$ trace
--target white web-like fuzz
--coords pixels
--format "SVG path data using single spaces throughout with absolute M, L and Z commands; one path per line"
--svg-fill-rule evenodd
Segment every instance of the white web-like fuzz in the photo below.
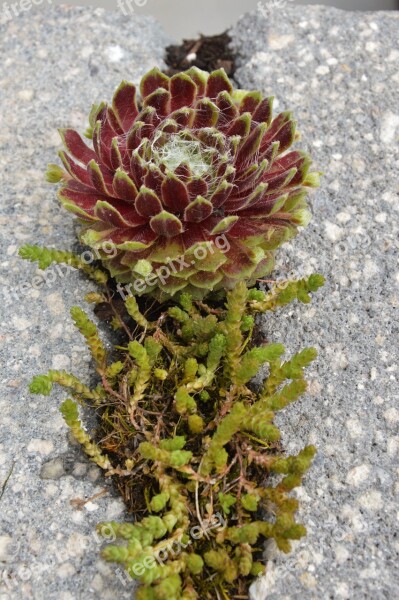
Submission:
M 212 167 L 212 160 L 215 153 L 215 149 L 205 147 L 200 141 L 183 139 L 179 134 L 172 134 L 168 140 L 162 145 L 157 144 L 158 140 L 156 136 L 153 142 L 152 147 L 153 156 L 156 156 L 158 161 L 166 166 L 171 171 L 175 171 L 181 164 L 187 164 L 190 168 L 192 174 L 196 177 L 202 177 L 210 174 Z M 158 137 L 163 137 L 164 133 L 160 133 Z

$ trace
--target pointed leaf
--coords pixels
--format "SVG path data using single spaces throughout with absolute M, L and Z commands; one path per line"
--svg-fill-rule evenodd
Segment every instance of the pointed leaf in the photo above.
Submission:
M 263 198 L 265 194 L 268 189 L 268 183 L 263 183 L 258 185 L 252 193 L 247 196 L 243 196 L 240 198 L 230 198 L 225 205 L 225 211 L 228 213 L 234 213 L 239 211 L 243 209 L 257 204 Z
M 101 158 L 108 168 L 112 168 L 111 157 L 111 149 L 113 138 L 115 137 L 116 133 L 112 127 L 107 117 L 107 113 L 105 113 L 103 118 L 100 123 L 99 132 L 100 145 L 101 153 Z
M 191 108 L 185 107 L 171 113 L 169 118 L 176 122 L 181 128 L 190 127 L 194 119 L 195 114 L 195 110 Z
M 87 166 L 87 170 L 92 182 L 92 186 L 101 194 L 105 195 L 105 196 L 109 195 L 113 195 L 113 191 L 109 189 L 105 182 L 103 174 L 99 166 L 96 161 L 92 160 Z
M 150 221 L 150 225 L 153 231 L 157 234 L 161 236 L 169 237 L 173 237 L 183 232 L 183 227 L 182 223 L 179 218 L 172 214 L 166 211 L 162 211 L 162 212 L 154 216 Z
M 147 166 L 144 160 L 142 159 L 137 150 L 132 153 L 130 164 L 130 168 L 133 178 L 137 188 L 140 188 L 147 172 Z
M 170 83 L 170 89 L 172 97 L 171 102 L 171 110 L 173 111 L 185 107 L 190 106 L 195 102 L 197 91 L 197 86 L 187 74 L 183 73 L 178 73 L 171 78 Z
M 150 163 L 148 166 L 148 171 L 144 178 L 144 185 L 148 188 L 152 189 L 160 198 L 161 195 L 161 187 L 162 183 L 165 178 L 164 174 L 162 172 L 157 165 Z
M 229 217 L 219 218 L 219 221 L 215 224 L 210 232 L 210 235 L 217 235 L 219 234 L 228 232 L 238 220 L 240 218 L 237 216 L 227 216 Z M 216 221 L 216 216 L 215 219 Z
M 197 87 L 197 93 L 199 97 L 205 95 L 207 80 L 208 82 L 209 73 L 200 69 L 197 67 L 193 66 L 185 72 L 189 77 L 193 80 Z
M 211 215 L 213 211 L 213 206 L 211 202 L 200 196 L 198 196 L 195 200 L 190 203 L 185 210 L 184 215 L 184 220 L 188 222 L 195 222 L 197 223 L 202 221 Z
M 263 160 L 260 164 L 253 164 L 237 178 L 235 180 L 236 189 L 238 195 L 241 195 L 244 191 L 248 191 L 258 184 L 260 180 L 263 176 L 269 164 L 267 160 Z
M 251 126 L 251 116 L 249 112 L 243 114 L 239 117 L 234 120 L 229 128 L 228 127 L 227 134 L 229 136 L 237 135 L 245 138 L 249 134 Z
M 132 84 L 124 80 L 121 83 L 114 94 L 112 102 L 112 106 L 114 114 L 122 130 L 125 132 L 129 131 L 137 116 L 138 112 L 136 97 L 136 87 Z
M 208 191 L 208 186 L 206 181 L 200 177 L 199 178 L 195 178 L 188 182 L 187 187 L 189 194 L 190 200 L 194 199 L 198 196 L 205 196 Z
M 71 129 L 59 129 L 59 133 L 65 147 L 71 155 L 83 164 L 86 165 L 93 159 L 97 159 L 95 152 L 86 145 L 83 141 L 79 134 L 75 131 Z
M 121 150 L 119 147 L 118 139 L 116 136 L 112 141 L 110 155 L 110 157 L 112 168 L 115 171 L 123 166 L 123 161 L 122 157 Z
M 262 100 L 262 94 L 257 91 L 253 91 L 245 93 L 241 100 L 239 109 L 241 114 L 248 112 L 252 115 L 260 104 Z
M 117 200 L 112 202 L 112 204 L 106 201 L 97 201 L 95 208 L 95 214 L 99 219 L 105 223 L 113 225 L 114 227 L 125 228 L 138 226 L 145 223 L 147 221 L 138 215 L 132 206 Z
M 150 95 L 145 98 L 144 103 L 144 107 L 151 107 L 155 108 L 157 116 L 160 118 L 166 117 L 170 111 L 170 105 L 171 97 L 170 92 L 164 89 L 158 89 Z
M 262 140 L 267 129 L 267 124 L 262 123 L 255 127 L 246 140 L 240 149 L 237 156 L 237 162 L 243 164 L 247 164 L 254 156 L 258 151 Z
M 229 94 L 233 92 L 233 87 L 224 69 L 222 67 L 221 69 L 211 72 L 208 78 L 206 89 L 206 96 L 212 99 L 216 98 L 220 92 L 225 91 L 229 93 Z
M 216 125 L 218 118 L 218 109 L 216 105 L 207 98 L 205 98 L 197 102 L 195 109 L 195 116 L 193 124 L 193 129 L 198 129 L 206 127 L 212 127 Z
M 211 201 L 215 209 L 220 207 L 227 201 L 231 194 L 234 188 L 234 185 L 226 180 L 223 180 L 212 196 Z
M 268 187 L 267 194 L 275 193 L 277 189 L 278 190 L 285 187 L 292 181 L 295 176 L 297 172 L 297 168 L 293 168 L 287 172 L 279 174 L 268 181 Z
M 279 153 L 283 152 L 291 146 L 295 139 L 296 123 L 292 118 L 292 114 L 289 112 L 284 112 L 279 115 L 271 124 L 262 141 L 260 151 L 262 155 L 269 147 L 271 143 L 277 141 L 280 143 L 279 148 Z
M 272 117 L 274 97 L 269 97 L 264 99 L 263 99 L 254 112 L 252 116 L 253 121 L 260 123 L 265 122 L 270 125 Z
M 92 191 L 87 190 L 87 188 L 80 190 L 72 189 L 69 187 L 65 187 L 58 191 L 58 197 L 62 205 L 68 210 L 77 214 L 82 218 L 90 220 L 98 220 L 94 213 L 94 207 L 98 200 L 101 199 L 101 195 Z
M 120 169 L 118 169 L 115 173 L 113 181 L 113 188 L 116 196 L 121 199 L 131 203 L 135 202 L 138 192 L 137 187 L 127 173 Z
M 163 182 L 161 187 L 162 193 L 162 200 L 165 205 L 173 211 L 177 213 L 182 213 L 188 204 L 189 202 L 189 196 L 187 188 L 185 184 L 172 173 L 168 171 L 166 179 Z
M 111 142 L 109 147 L 106 147 L 102 142 L 102 131 L 103 125 L 101 120 L 98 120 L 93 130 L 93 137 L 92 137 L 94 149 L 97 155 L 96 162 L 102 164 L 105 168 L 111 169 L 112 167 L 110 155 L 111 151 Z
M 140 86 L 140 92 L 143 99 L 150 95 L 154 92 L 159 88 L 169 89 L 169 78 L 165 75 L 156 67 L 155 67 L 144 75 L 141 81 Z
M 218 94 L 216 101 L 216 104 L 219 110 L 219 113 L 217 125 L 218 129 L 223 131 L 231 126 L 231 122 L 239 116 L 239 112 L 231 96 L 228 92 L 224 91 Z
M 88 187 L 93 187 L 91 179 L 86 169 L 85 169 L 78 164 L 67 154 L 63 151 L 60 151 L 58 154 L 64 165 L 69 174 L 75 179 Z
M 136 199 L 135 204 L 136 209 L 138 213 L 144 217 L 150 218 L 161 212 L 162 212 L 162 205 L 160 200 L 153 190 L 144 186 L 142 186 Z

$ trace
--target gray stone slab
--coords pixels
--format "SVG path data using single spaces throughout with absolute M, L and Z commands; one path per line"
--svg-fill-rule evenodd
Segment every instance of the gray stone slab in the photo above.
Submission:
M 43 175 L 48 162 L 54 162 L 59 144 L 57 128 L 72 125 L 84 131 L 91 102 L 108 98 L 122 79 L 137 81 L 153 65 L 161 65 L 167 39 L 159 25 L 150 17 L 129 16 L 89 9 L 39 7 L 0 25 L 0 190 L 1 208 L 0 319 L 1 323 L 0 354 L 2 365 L 0 403 L 0 587 L 0 600 L 36 599 L 60 600 L 132 598 L 131 587 L 124 587 L 116 575 L 116 568 L 99 560 L 99 543 L 94 534 L 95 524 L 102 520 L 123 518 L 123 504 L 109 489 L 96 466 L 88 463 L 78 449 L 71 447 L 57 407 L 66 394 L 57 390 L 48 398 L 30 396 L 27 387 L 32 376 L 52 368 L 71 369 L 86 380 L 91 372 L 87 352 L 68 315 L 69 309 L 74 304 L 84 305 L 82 298 L 93 286 L 76 272 L 56 274 L 39 291 L 28 287 L 38 272 L 34 266 L 18 258 L 18 247 L 26 243 L 36 243 L 71 250 L 75 241 L 72 217 L 58 207 L 53 187 L 45 183 Z M 106 494 L 95 499 L 80 510 L 70 504 L 73 499 L 88 499 L 106 488 Z M 13 469 L 3 492 L 2 487 L 13 465 Z
M 270 563 L 269 575 L 253 588 L 256 600 L 318 599 L 393 599 L 399 597 L 398 557 L 399 429 L 398 339 L 399 151 L 399 19 L 397 13 L 350 13 L 322 7 L 289 6 L 273 9 L 266 20 L 259 11 L 243 17 L 233 31 L 234 45 L 242 56 L 236 78 L 241 87 L 254 88 L 276 97 L 279 110 L 294 110 L 303 138 L 300 146 L 310 151 L 325 174 L 321 188 L 312 198 L 314 218 L 310 227 L 280 252 L 276 277 L 322 272 L 327 278 L 327 286 L 317 294 L 311 306 L 292 306 L 264 319 L 264 329 L 269 339 L 285 343 L 290 353 L 313 344 L 320 350 L 317 364 L 309 370 L 310 388 L 306 398 L 279 415 L 286 449 L 294 451 L 308 443 L 316 444 L 320 454 L 298 495 L 302 506 L 300 516 L 310 532 L 289 557 L 280 556 Z

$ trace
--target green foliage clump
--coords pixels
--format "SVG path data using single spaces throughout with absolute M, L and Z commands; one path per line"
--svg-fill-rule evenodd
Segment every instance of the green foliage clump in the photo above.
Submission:
M 106 283 L 104 293 L 91 295 L 88 300 L 93 303 L 108 301 L 115 321 L 127 337 L 125 344 L 107 352 L 95 325 L 81 308 L 75 307 L 71 311 L 74 322 L 85 340 L 95 362 L 100 381 L 94 391 L 65 371 L 54 371 L 35 377 L 30 386 L 31 393 L 48 395 L 54 383 L 64 386 L 73 397 L 62 404 L 61 412 L 73 435 L 93 461 L 116 479 L 130 509 L 139 516 L 136 522 L 99 524 L 99 533 L 111 532 L 115 541 L 103 549 L 102 556 L 109 561 L 119 563 L 131 577 L 140 581 L 136 600 L 208 600 L 215 596 L 226 599 L 245 594 L 252 578 L 264 572 L 262 542 L 272 537 L 283 552 L 290 551 L 290 541 L 305 536 L 305 528 L 294 520 L 299 503 L 289 493 L 300 484 L 314 457 L 315 448 L 309 445 L 295 456 L 285 456 L 279 443 L 280 432 L 275 423 L 275 413 L 296 400 L 307 390 L 303 371 L 316 357 L 316 349 L 309 348 L 284 361 L 282 344 L 255 345 L 252 339 L 256 313 L 277 309 L 295 298 L 305 303 L 323 282 L 319 275 L 268 291 L 250 290 L 242 282 L 227 294 L 226 306 L 215 309 L 182 293 L 179 306 L 166 309 L 153 320 L 141 311 L 135 298 L 128 298 L 122 311 L 117 313 Z M 78 403 L 94 407 L 100 415 L 100 427 L 94 442 L 79 420 Z M 269 374 L 260 390 L 255 390 L 250 381 L 264 363 Z M 266 477 L 274 473 L 272 482 Z

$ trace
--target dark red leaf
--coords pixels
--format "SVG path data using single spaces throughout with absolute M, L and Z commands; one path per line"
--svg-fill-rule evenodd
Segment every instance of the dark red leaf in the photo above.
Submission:
M 149 226 L 146 225 L 133 228 L 117 231 L 110 236 L 111 241 L 122 246 L 122 248 L 130 252 L 134 251 L 135 253 L 143 251 L 144 247 L 150 246 L 158 237 Z M 137 249 L 133 250 L 132 245 L 138 245 Z
M 261 123 L 255 127 L 239 150 L 238 154 L 236 159 L 238 164 L 247 164 L 252 161 L 254 157 L 257 153 L 264 135 L 267 128 L 267 124 Z
M 153 189 L 160 198 L 161 194 L 161 186 L 164 179 L 164 176 L 160 170 L 156 165 L 150 164 L 148 171 L 144 178 L 144 185 L 148 188 Z
M 166 211 L 163 211 L 152 217 L 150 221 L 150 225 L 152 229 L 156 234 L 170 238 L 180 234 L 183 232 L 183 226 L 181 221 L 174 215 Z
M 186 208 L 184 214 L 184 221 L 198 223 L 205 220 L 207 218 L 213 213 L 213 206 L 211 202 L 200 196 L 199 196 L 189 204 Z
M 223 181 L 214 193 L 211 198 L 211 202 L 215 209 L 219 208 L 227 201 L 231 194 L 234 188 L 233 184 L 227 181 Z
M 197 89 L 196 85 L 190 77 L 184 73 L 180 73 L 173 76 L 170 81 L 170 89 L 172 97 L 171 102 L 171 111 L 177 110 L 183 107 L 190 106 L 193 104 L 196 98 Z
M 272 117 L 273 103 L 274 98 L 270 97 L 262 100 L 262 101 L 258 106 L 254 112 L 252 116 L 253 121 L 260 123 L 265 121 L 269 125 Z
M 208 190 L 208 186 L 205 180 L 201 178 L 195 178 L 190 181 L 187 185 L 190 200 L 192 200 L 198 196 L 206 196 Z
M 260 151 L 262 155 L 266 152 L 271 144 L 277 141 L 280 143 L 279 150 L 280 154 L 290 147 L 294 141 L 296 124 L 292 119 L 292 114 L 288 112 L 279 114 L 271 124 L 264 137 L 261 144 Z
M 115 174 L 113 181 L 113 187 L 115 194 L 117 197 L 130 203 L 133 203 L 137 197 L 138 191 L 136 186 L 127 173 L 119 169 L 118 169 Z
M 82 167 L 78 164 L 67 154 L 63 151 L 59 151 L 59 155 L 65 167 L 70 175 L 76 180 L 88 187 L 93 187 L 91 179 L 86 169 Z
M 261 182 L 257 187 L 251 194 L 238 197 L 231 198 L 225 203 L 224 208 L 226 213 L 230 214 L 234 214 L 242 210 L 243 208 L 254 205 L 263 198 L 267 189 L 267 184 Z
M 182 214 L 189 202 L 189 197 L 187 188 L 184 183 L 172 174 L 169 174 L 162 184 L 162 196 L 163 204 L 165 205 L 174 212 L 178 214 Z
M 117 135 L 120 135 L 124 133 L 124 131 L 120 125 L 119 123 L 116 115 L 112 108 L 113 107 L 107 107 L 107 117 L 112 128 L 113 128 Z
M 100 165 L 96 161 L 92 160 L 87 166 L 87 170 L 92 182 L 93 187 L 97 190 L 100 194 L 114 196 L 113 187 L 113 180 L 112 175 L 108 172 Z
M 218 109 L 216 105 L 208 99 L 205 98 L 197 102 L 195 110 L 195 116 L 193 124 L 193 129 L 198 129 L 206 127 L 212 127 L 216 124 L 218 117 Z
M 210 73 L 207 83 L 206 90 L 206 96 L 212 99 L 216 98 L 220 92 L 225 91 L 232 94 L 233 89 L 232 85 L 224 69 L 220 69 Z
M 112 104 L 113 111 L 120 126 L 124 132 L 127 132 L 133 124 L 137 116 L 138 112 L 136 97 L 136 87 L 132 84 L 125 81 L 122 81 L 115 93 L 113 97 Z
M 228 136 L 238 135 L 242 137 L 246 137 L 249 134 L 251 125 L 251 115 L 247 112 L 242 115 L 234 120 L 231 125 L 226 132 Z
M 234 103 L 229 93 L 224 91 L 218 95 L 216 100 L 216 104 L 219 110 L 219 114 L 218 118 L 217 127 L 223 131 L 231 127 L 231 122 L 236 119 L 239 115 L 238 109 Z
M 297 169 L 293 168 L 283 173 L 275 175 L 271 178 L 267 179 L 268 187 L 267 194 L 275 193 L 275 192 L 283 187 L 287 186 L 293 179 L 297 173 Z M 266 178 L 263 179 L 266 180 Z
M 144 76 L 141 81 L 140 86 L 140 90 L 142 98 L 146 98 L 154 92 L 159 88 L 167 90 L 169 89 L 169 78 L 165 75 L 156 67 L 155 67 Z
M 170 111 L 170 104 L 171 96 L 169 91 L 163 89 L 159 89 L 150 95 L 145 98 L 144 105 L 146 107 L 150 106 L 155 108 L 157 115 L 161 118 L 165 118 Z
M 197 244 L 203 242 L 207 240 L 204 229 L 203 230 L 202 226 L 194 223 L 189 225 L 186 231 L 182 232 L 181 240 L 186 251 L 187 250 Z
M 206 86 L 208 77 L 208 73 L 201 70 L 196 67 L 192 67 L 186 71 L 186 74 L 193 80 L 197 87 L 197 97 L 201 97 L 205 95 Z
M 72 189 L 69 187 L 62 188 L 59 192 L 59 197 L 62 202 L 74 205 L 83 211 L 89 216 L 94 217 L 94 207 L 98 200 L 107 200 L 108 198 L 95 193 L 82 186 L 82 190 L 76 189 Z
M 169 118 L 174 120 L 181 128 L 190 127 L 194 119 L 195 113 L 194 109 L 188 108 L 183 108 L 173 112 L 169 116 Z
M 112 200 L 111 202 L 103 201 L 98 201 L 95 208 L 95 215 L 104 222 L 120 228 L 131 227 L 136 227 L 144 224 L 148 221 L 140 216 L 132 205 L 118 200 Z
M 174 172 L 176 176 L 177 177 L 183 181 L 191 178 L 192 174 L 189 165 L 186 163 L 181 163 L 175 170 Z
M 252 115 L 261 102 L 262 100 L 262 94 L 256 90 L 252 92 L 248 92 L 243 98 L 240 104 L 240 113 L 242 114 L 248 112 Z
M 83 141 L 80 135 L 75 131 L 71 129 L 60 129 L 59 132 L 65 146 L 69 153 L 80 162 L 86 166 L 92 159 L 97 159 L 95 152 L 86 145 Z
M 131 172 L 132 176 L 137 188 L 140 188 L 144 180 L 144 178 L 148 170 L 148 168 L 146 164 L 140 156 L 136 149 L 131 156 L 130 167 Z
M 154 191 L 149 188 L 142 186 L 139 192 L 135 202 L 135 206 L 138 213 L 144 217 L 150 218 L 161 212 L 163 208 L 160 200 Z

